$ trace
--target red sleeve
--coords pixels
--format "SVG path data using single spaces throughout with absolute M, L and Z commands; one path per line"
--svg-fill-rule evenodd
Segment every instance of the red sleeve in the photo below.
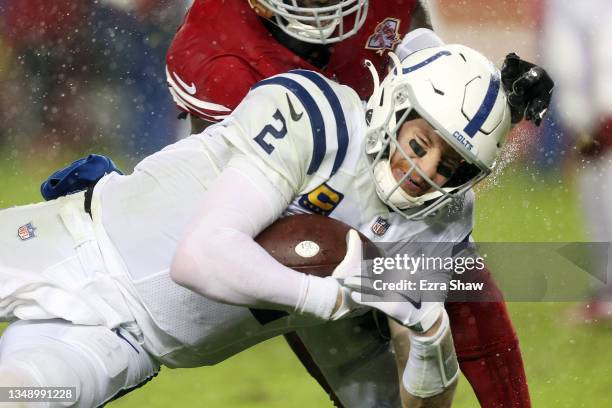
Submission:
M 231 113 L 248 92 L 252 85 L 262 79 L 258 73 L 252 70 L 250 65 L 239 57 L 229 55 L 217 57 L 198 65 L 197 58 L 185 59 L 183 64 L 177 64 L 170 56 L 167 60 L 167 79 L 172 96 L 179 108 L 205 120 L 215 122 L 222 120 Z
M 166 57 L 167 75 L 170 90 L 179 108 L 209 121 L 218 121 L 228 115 L 238 104 L 254 84 L 265 78 L 297 68 L 314 69 L 307 63 L 280 44 L 271 36 L 257 15 L 245 0 L 196 0 L 188 12 L 183 23 L 177 32 L 170 46 Z
M 461 370 L 474 390 L 481 407 L 486 408 L 506 407 L 511 408 L 531 408 L 529 392 L 521 353 L 517 336 L 506 308 L 502 293 L 486 267 L 473 279 L 478 282 L 484 282 L 487 290 L 479 293 L 476 297 L 469 295 L 470 299 L 454 299 L 453 296 L 461 296 L 458 291 L 451 294 L 445 305 L 449 316 L 454 343 Z

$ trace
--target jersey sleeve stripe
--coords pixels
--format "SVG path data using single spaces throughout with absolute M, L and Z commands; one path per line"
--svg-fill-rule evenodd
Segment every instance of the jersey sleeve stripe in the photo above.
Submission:
M 307 171 L 308 176 L 315 173 L 318 170 L 322 163 L 325 156 L 326 148 L 326 132 L 322 114 L 314 99 L 306 89 L 297 82 L 289 78 L 281 76 L 277 76 L 261 81 L 254 85 L 251 89 L 255 89 L 262 86 L 269 85 L 279 85 L 291 91 L 299 100 L 306 110 L 307 114 L 309 118 L 312 131 L 313 141 L 313 155 Z
M 344 113 L 338 97 L 326 80 L 318 74 L 312 71 L 302 70 L 292 70 L 290 73 L 298 74 L 305 77 L 314 83 L 323 93 L 331 107 L 335 119 L 338 150 L 334 162 L 331 173 L 332 176 L 343 162 L 347 152 L 349 140 L 348 131 Z
M 492 75 L 490 79 L 489 85 L 483 101 L 477 112 L 464 128 L 464 131 L 468 136 L 473 137 L 482 126 L 490 114 L 495 104 L 500 88 L 500 78 L 496 75 Z

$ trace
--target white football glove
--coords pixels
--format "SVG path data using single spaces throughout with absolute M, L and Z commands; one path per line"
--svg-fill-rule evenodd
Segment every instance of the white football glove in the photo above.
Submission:
M 360 274 L 361 270 L 362 252 L 362 243 L 356 230 L 350 229 L 346 237 L 347 251 L 345 256 L 341 263 L 337 265 L 332 274 L 332 278 L 335 278 L 340 284 L 340 289 L 342 298 L 342 302 L 339 308 L 331 315 L 331 320 L 337 320 L 345 317 L 354 315 L 356 311 L 365 309 L 351 299 L 351 291 L 343 285 L 345 279 L 356 274 Z
M 303 280 L 300 297 L 294 310 L 300 314 L 312 315 L 320 319 L 333 321 L 356 315 L 358 311 L 366 311 L 368 310 L 352 300 L 350 290 L 342 285 L 343 280 L 350 275 L 360 273 L 360 267 L 362 255 L 361 241 L 358 234 L 355 230 L 350 230 L 346 237 L 347 251 L 343 260 L 334 270 L 331 276 L 324 278 L 309 275 L 305 275 Z M 334 311 L 339 293 L 341 297 L 341 305 Z
M 345 314 L 355 308 L 354 304 L 365 306 L 377 309 L 404 325 L 418 332 L 426 331 L 433 326 L 437 319 L 441 316 L 443 305 L 439 302 L 423 302 L 405 297 L 406 301 L 401 302 L 385 300 L 385 291 L 375 291 L 368 283 L 373 278 L 362 272 L 362 243 L 357 232 L 351 228 L 347 235 L 347 253 L 343 261 L 337 266 L 332 275 L 341 283 L 343 290 L 343 307 L 345 303 L 345 295 L 344 290 L 349 291 L 353 304 L 346 302 Z M 344 309 L 342 307 L 336 313 Z

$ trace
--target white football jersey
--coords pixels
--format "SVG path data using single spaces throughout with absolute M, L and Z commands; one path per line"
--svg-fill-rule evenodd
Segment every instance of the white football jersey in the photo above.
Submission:
M 409 221 L 391 211 L 379 200 L 368 172 L 363 150 L 366 127 L 363 105 L 351 89 L 333 82 L 311 71 L 297 70 L 261 81 L 236 109 L 231 129 L 224 133 L 226 138 L 243 153 L 253 158 L 273 184 L 287 186 L 292 195 L 286 198 L 291 202 L 287 214 L 314 213 L 332 217 L 357 228 L 371 240 L 382 241 L 456 242 L 465 239 L 473 227 L 473 192 L 468 193 L 464 202 L 422 221 Z M 260 98 L 276 103 L 259 103 Z
M 468 197 L 461 209 L 422 221 L 408 221 L 391 211 L 379 200 L 366 169 L 367 163 L 362 151 L 366 128 L 363 105 L 353 90 L 330 81 L 311 71 L 297 70 L 267 79 L 255 85 L 229 118 L 203 132 L 169 146 L 139 163 L 131 176 L 110 175 L 101 181 L 94 194 L 98 217 L 127 271 L 135 300 L 141 307 L 134 307 L 134 313 L 145 335 L 145 346 L 169 366 L 194 366 L 216 363 L 256 343 L 307 323 L 282 313 L 256 311 L 215 302 L 177 285 L 170 279 L 169 270 L 178 242 L 197 212 L 208 187 L 232 157 L 239 155 L 256 164 L 290 203 L 285 213 L 316 213 L 336 218 L 356 228 L 373 240 L 392 241 L 461 241 L 470 233 L 472 226 L 472 196 Z

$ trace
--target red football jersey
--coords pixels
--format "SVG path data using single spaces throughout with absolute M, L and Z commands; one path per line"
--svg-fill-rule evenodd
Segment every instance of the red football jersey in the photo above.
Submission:
M 323 70 L 318 69 L 275 40 L 246 0 L 196 0 L 188 12 L 169 49 L 166 59 L 168 80 L 172 94 L 179 108 L 209 121 L 218 121 L 227 116 L 238 104 L 253 85 L 264 78 L 298 68 L 318 71 L 342 84 L 350 86 L 366 101 L 372 91 L 372 78 L 364 64 L 365 59 L 371 60 L 377 69 L 380 77 L 384 77 L 388 60 L 386 52 L 395 48 L 408 30 L 418 0 L 370 0 L 367 17 L 364 24 L 357 34 L 341 42 L 330 45 L 330 61 Z

